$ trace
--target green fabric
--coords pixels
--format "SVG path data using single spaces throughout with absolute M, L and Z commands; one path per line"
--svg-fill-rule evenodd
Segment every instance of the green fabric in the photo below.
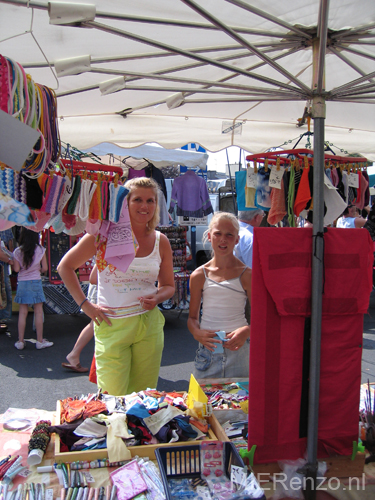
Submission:
M 119 396 L 141 391 L 150 388 L 156 388 L 158 379 L 164 342 L 164 334 L 163 330 L 165 319 L 156 306 L 153 310 L 140 315 L 116 319 L 111 318 L 112 326 L 107 325 L 104 321 L 99 326 L 95 325 L 95 352 L 97 375 L 97 385 L 109 394 Z
M 288 220 L 290 227 L 296 227 L 294 214 L 294 210 L 295 188 L 295 172 L 294 168 L 291 168 L 290 175 L 288 191 Z
M 77 203 L 81 188 L 81 179 L 79 175 L 75 175 L 75 181 L 72 195 L 69 200 L 66 213 L 70 215 L 73 215 Z

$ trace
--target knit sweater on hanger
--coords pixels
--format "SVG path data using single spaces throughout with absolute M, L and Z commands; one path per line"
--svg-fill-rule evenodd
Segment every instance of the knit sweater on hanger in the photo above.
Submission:
M 199 177 L 192 171 L 187 171 L 184 175 L 175 179 L 173 184 L 169 212 L 172 213 L 176 204 L 177 204 L 177 215 L 180 216 L 197 217 L 197 218 L 206 216 L 213 212 L 213 210 L 209 196 L 208 190 L 205 182 L 203 178 Z

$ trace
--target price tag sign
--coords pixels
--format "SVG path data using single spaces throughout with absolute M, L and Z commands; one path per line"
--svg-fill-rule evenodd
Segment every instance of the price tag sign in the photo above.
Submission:
M 256 188 L 257 186 L 257 173 L 254 172 L 254 168 L 250 167 L 248 167 L 247 170 L 247 179 L 246 186 L 249 188 Z
M 25 469 L 21 471 L 18 475 L 22 477 L 26 478 L 33 473 L 32 472 L 32 471 L 26 468 Z
M 88 483 L 92 483 L 96 481 L 95 480 L 91 473 L 87 471 L 82 471 L 82 472 L 85 476 Z
M 359 186 L 359 178 L 358 174 L 351 172 L 348 176 L 348 186 L 355 188 L 358 188 Z
M 45 495 L 45 500 L 53 500 L 53 490 L 54 489 L 50 488 L 46 490 Z
M 273 166 L 271 170 L 271 171 L 269 179 L 269 186 L 273 188 L 281 189 L 281 181 L 284 173 L 284 169 L 282 166 L 278 171 L 276 167 L 277 166 Z

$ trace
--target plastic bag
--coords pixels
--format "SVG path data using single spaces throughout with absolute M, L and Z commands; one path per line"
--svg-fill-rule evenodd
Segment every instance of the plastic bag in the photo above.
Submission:
M 294 461 L 290 461 L 278 462 L 282 472 L 274 475 L 273 478 L 275 486 L 275 491 L 273 495 L 273 500 L 278 500 L 285 497 L 300 500 L 304 500 L 303 490 L 308 481 L 303 474 L 299 472 L 306 464 L 308 461 L 302 458 Z M 322 478 L 324 477 L 327 467 L 325 462 L 318 462 L 317 483 L 320 484 Z

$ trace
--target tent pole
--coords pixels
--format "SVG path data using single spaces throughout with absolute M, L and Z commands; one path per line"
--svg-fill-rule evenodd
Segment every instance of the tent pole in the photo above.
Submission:
M 326 102 L 322 94 L 325 90 L 325 55 L 327 39 L 329 0 L 321 0 L 318 23 L 318 36 L 313 42 L 313 88 L 316 92 L 312 101 L 312 115 L 314 122 L 314 160 L 313 183 L 313 223 L 312 256 L 311 325 L 310 350 L 307 441 L 307 463 L 305 469 L 305 480 L 304 495 L 306 500 L 316 500 L 318 463 L 317 459 L 318 433 L 321 344 L 322 304 L 324 260 L 324 138 Z
M 314 98 L 313 108 L 314 130 L 314 165 L 313 188 L 314 195 L 313 218 L 312 261 L 312 291 L 311 314 L 310 366 L 309 385 L 308 422 L 307 449 L 306 483 L 305 498 L 309 500 L 316 500 L 317 457 L 318 425 L 319 400 L 320 366 L 321 334 L 323 271 L 324 248 L 324 193 L 324 140 L 325 102 L 323 98 Z

